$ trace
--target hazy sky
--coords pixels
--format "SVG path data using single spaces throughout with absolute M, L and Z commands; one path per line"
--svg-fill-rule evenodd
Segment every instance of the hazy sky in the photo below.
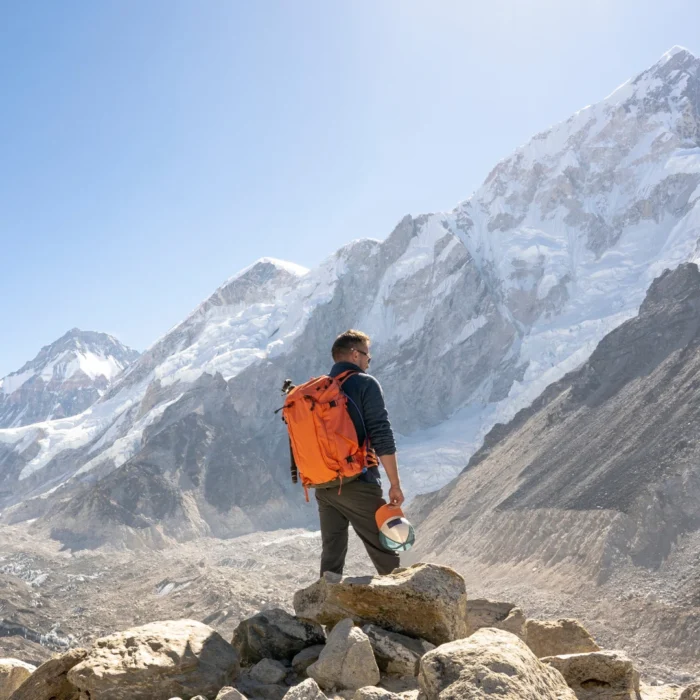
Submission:
M 448 209 L 470 195 L 497 162 L 537 132 L 610 93 L 619 84 L 650 66 L 675 43 L 700 55 L 700 2 L 694 0 L 319 0 L 252 1 L 244 0 L 21 0 L 3 3 L 0 27 L 0 377 L 16 369 L 73 326 L 109 332 L 140 351 L 151 344 L 237 270 L 266 255 L 311 267 L 355 237 L 385 238 L 403 215 Z

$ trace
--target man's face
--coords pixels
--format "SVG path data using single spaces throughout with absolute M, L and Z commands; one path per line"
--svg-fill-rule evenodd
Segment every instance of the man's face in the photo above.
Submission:
M 370 352 L 368 344 L 358 344 L 352 352 L 351 357 L 352 362 L 360 367 L 365 373 L 368 369 L 370 364 L 371 358 Z

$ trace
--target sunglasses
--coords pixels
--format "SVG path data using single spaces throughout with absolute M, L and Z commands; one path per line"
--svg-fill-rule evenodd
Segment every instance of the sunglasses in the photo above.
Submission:
M 358 348 L 354 348 L 356 351 L 366 356 L 368 364 L 372 362 L 371 361 L 372 358 L 370 354 Z

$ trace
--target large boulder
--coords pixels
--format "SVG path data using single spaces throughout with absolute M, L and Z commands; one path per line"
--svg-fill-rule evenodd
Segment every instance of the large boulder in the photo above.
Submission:
M 493 601 L 486 599 L 470 599 L 468 603 L 468 633 L 472 634 L 479 629 L 486 627 L 500 629 L 511 632 L 522 639 L 525 639 L 525 630 L 526 618 L 522 610 L 512 603 Z
M 694 683 L 683 690 L 678 700 L 700 700 L 700 683 Z
M 79 690 L 68 680 L 67 674 L 73 667 L 85 659 L 88 652 L 84 649 L 72 649 L 61 656 L 47 661 L 39 666 L 10 696 L 10 700 L 78 700 Z
M 294 656 L 307 647 L 325 643 L 325 634 L 319 624 L 300 620 L 283 610 L 277 608 L 263 611 L 241 622 L 234 632 L 232 643 L 239 653 L 242 665 L 252 665 L 264 658 L 270 658 L 278 660 L 291 660 Z
M 363 630 L 367 635 L 372 646 L 379 669 L 383 672 L 405 676 L 417 676 L 419 671 L 419 663 L 423 655 L 434 648 L 433 644 L 421 639 L 416 639 L 380 628 L 374 625 L 365 625 Z
M 92 700 L 167 700 L 173 696 L 191 697 L 198 694 L 215 696 L 220 688 L 231 684 L 241 671 L 237 651 L 215 631 L 203 623 L 186 620 L 156 622 L 98 639 L 85 659 L 68 671 L 68 680 Z
M 600 648 L 586 629 L 576 619 L 560 619 L 556 621 L 527 620 L 525 627 L 525 641 L 538 658 L 568 654 L 575 654 L 599 651 Z
M 315 680 L 310 678 L 291 688 L 284 696 L 284 700 L 327 700 L 326 696 L 321 690 Z
M 11 695 L 36 669 L 36 667 L 16 659 L 8 658 L 0 658 L 0 700 L 7 700 Z
M 335 574 L 326 573 L 320 580 L 294 595 L 294 608 L 298 617 L 327 625 L 333 625 L 345 618 L 352 618 L 358 625 L 371 624 L 413 637 L 426 639 L 435 645 L 467 636 L 467 596 L 463 578 L 450 568 L 431 564 L 417 564 L 405 569 L 396 569 L 392 574 L 384 576 L 350 577 L 343 578 Z
M 370 642 L 366 634 L 360 628 L 355 627 L 352 619 L 348 618 L 338 623 L 329 634 L 327 642 L 317 661 L 307 668 L 307 675 L 315 680 L 322 689 L 338 688 L 353 689 L 376 685 L 380 679 L 380 674 Z
M 427 653 L 421 660 L 419 678 L 420 687 L 428 700 L 479 700 L 483 698 L 496 697 L 500 700 L 576 700 L 575 694 L 567 685 L 560 673 L 539 661 L 523 641 L 511 633 L 497 629 L 482 628 L 468 638 L 445 644 Z
M 597 698 L 608 700 L 627 700 L 638 697 L 640 677 L 631 660 L 621 651 L 605 650 L 587 653 L 561 655 L 541 658 L 542 662 L 556 669 L 561 674 L 580 700 L 593 700 Z

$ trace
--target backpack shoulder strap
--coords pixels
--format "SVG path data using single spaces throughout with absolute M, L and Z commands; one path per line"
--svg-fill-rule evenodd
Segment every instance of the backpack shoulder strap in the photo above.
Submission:
M 351 369 L 343 372 L 335 377 L 335 378 L 339 383 L 342 386 L 345 381 L 351 376 L 360 372 L 357 370 Z

